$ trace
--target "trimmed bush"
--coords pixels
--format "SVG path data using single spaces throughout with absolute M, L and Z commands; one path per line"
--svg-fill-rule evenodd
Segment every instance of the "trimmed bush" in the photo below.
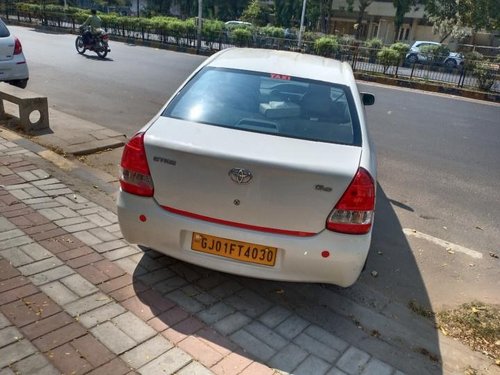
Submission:
M 327 57 L 331 57 L 339 51 L 340 47 L 338 40 L 334 37 L 328 37 L 324 36 L 314 41 L 314 51 L 319 55 Z
M 495 81 L 494 75 L 492 71 L 488 65 L 484 63 L 479 63 L 474 68 L 472 72 L 473 76 L 477 79 L 479 89 L 486 91 L 490 91 Z
M 252 40 L 252 33 L 249 29 L 245 28 L 236 28 L 231 31 L 231 38 L 236 45 L 241 47 L 249 45 L 249 44 Z
M 278 38 L 284 38 L 285 34 L 283 29 L 279 27 L 267 26 L 259 28 L 260 34 L 266 36 Z
M 398 65 L 400 60 L 400 55 L 398 51 L 389 47 L 383 47 L 377 54 L 379 61 L 384 67 L 384 73 L 387 71 L 388 67 L 396 65 Z

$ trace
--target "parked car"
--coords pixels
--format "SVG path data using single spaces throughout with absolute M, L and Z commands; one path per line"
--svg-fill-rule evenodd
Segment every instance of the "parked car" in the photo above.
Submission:
M 235 20 L 231 20 L 233 21 L 229 21 L 225 22 L 225 26 L 226 28 L 245 27 L 251 27 L 253 26 L 252 23 L 241 21 Z
M 431 60 L 429 55 L 421 51 L 426 46 L 434 46 L 439 47 L 443 45 L 440 43 L 429 41 L 416 41 L 410 48 L 409 52 L 407 53 L 406 58 L 407 62 L 411 64 L 418 63 L 427 63 Z M 444 65 L 451 68 L 462 67 L 464 63 L 464 58 L 463 54 L 454 52 L 448 52 L 448 55 L 438 61 L 433 61 L 433 62 Z
M 26 88 L 29 77 L 29 73 L 28 68 L 21 44 L 18 38 L 12 35 L 4 22 L 0 18 L 0 81 L 4 81 L 19 87 Z
M 373 94 L 359 94 L 350 65 L 335 60 L 311 55 L 272 50 L 231 48 L 223 50 L 205 61 L 185 82 L 151 121 L 132 137 L 125 147 L 121 162 L 120 190 L 117 201 L 119 222 L 124 237 L 129 241 L 196 265 L 234 274 L 266 279 L 332 283 L 346 287 L 354 283 L 363 269 L 370 246 L 375 205 L 376 175 L 375 151 L 367 131 L 364 106 L 374 103 Z

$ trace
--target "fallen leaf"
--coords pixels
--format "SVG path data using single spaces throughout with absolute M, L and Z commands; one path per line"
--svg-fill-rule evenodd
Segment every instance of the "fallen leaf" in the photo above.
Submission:
M 448 248 L 447 251 L 449 254 L 454 254 L 455 252 L 450 248 Z
M 484 229 L 478 226 L 474 227 L 479 230 L 483 230 Z
M 372 271 L 371 272 L 372 277 L 377 277 L 378 276 L 378 272 L 374 270 Z
M 490 252 L 489 253 L 490 257 L 498 259 L 499 257 L 496 253 Z
M 285 292 L 283 289 L 279 289 L 275 291 L 277 292 L 275 293 L 280 294 L 284 294 Z
M 448 334 L 444 327 L 441 326 L 440 329 L 443 334 L 443 335 L 447 336 Z
M 378 251 L 377 254 L 379 255 L 383 255 L 383 252 L 382 251 Z
M 443 229 L 445 230 L 449 229 L 445 226 L 443 226 Z

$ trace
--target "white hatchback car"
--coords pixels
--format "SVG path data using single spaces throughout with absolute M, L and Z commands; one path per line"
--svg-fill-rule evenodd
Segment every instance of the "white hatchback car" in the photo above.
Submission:
M 23 53 L 22 46 L 18 38 L 12 35 L 1 19 L 0 20 L 0 81 L 5 81 L 22 88 L 26 87 L 29 77 L 29 72 L 25 57 Z
M 376 191 L 376 159 L 365 123 L 364 104 L 374 104 L 373 94 L 359 94 L 350 65 L 326 58 L 290 52 L 235 48 L 221 51 L 207 60 L 190 76 L 159 113 L 129 141 L 124 150 L 121 163 L 120 190 L 117 203 L 120 227 L 127 240 L 190 263 L 229 273 L 266 279 L 331 283 L 346 287 L 354 283 L 363 269 L 370 246 Z

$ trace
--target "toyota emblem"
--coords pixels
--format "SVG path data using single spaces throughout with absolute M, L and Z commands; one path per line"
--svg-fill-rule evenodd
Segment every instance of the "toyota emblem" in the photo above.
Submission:
M 228 174 L 232 181 L 238 184 L 245 184 L 251 181 L 253 177 L 252 173 L 249 170 L 240 168 L 234 168 L 230 170 Z

